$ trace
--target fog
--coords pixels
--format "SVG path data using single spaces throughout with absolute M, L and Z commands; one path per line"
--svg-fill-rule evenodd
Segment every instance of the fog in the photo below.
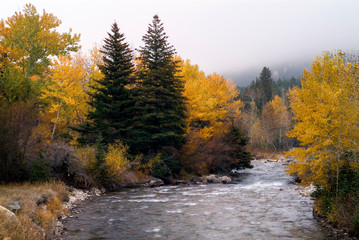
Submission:
M 309 67 L 312 60 L 324 51 L 332 51 L 336 49 L 356 51 L 359 45 L 359 1 L 309 0 L 204 0 L 144 0 L 140 1 L 130 0 L 104 0 L 100 1 L 76 0 L 35 0 L 31 1 L 41 13 L 43 8 L 62 20 L 61 31 L 67 31 L 71 27 L 74 33 L 81 33 L 81 44 L 85 53 L 96 43 L 100 45 L 112 23 L 116 21 L 133 49 L 137 48 L 142 44 L 141 40 L 154 14 L 158 14 L 163 23 L 171 44 L 176 48 L 179 55 L 183 58 L 190 60 L 208 74 L 215 72 L 226 77 L 231 77 L 238 85 L 243 85 L 256 77 L 264 66 L 268 66 L 276 77 L 288 77 L 299 74 L 303 67 Z M 20 11 L 28 1 L 18 0 L 12 0 L 2 4 L 0 11 L 0 18 L 5 19 L 13 15 L 15 11 Z

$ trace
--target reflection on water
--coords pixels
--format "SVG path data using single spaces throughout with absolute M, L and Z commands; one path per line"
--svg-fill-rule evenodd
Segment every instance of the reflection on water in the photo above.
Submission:
M 295 189 L 295 185 L 289 184 L 289 177 L 285 175 L 285 171 L 281 163 L 275 163 L 253 162 L 254 168 L 245 170 L 241 174 L 236 184 L 223 185 L 219 184 L 192 186 L 167 186 L 156 188 L 139 188 L 110 194 L 94 199 L 80 208 L 83 212 L 64 225 L 69 231 L 65 234 L 65 239 L 162 239 L 180 239 L 189 240 L 224 239 L 228 240 L 237 239 L 325 239 L 326 234 L 312 217 L 312 202 L 309 198 L 301 197 Z

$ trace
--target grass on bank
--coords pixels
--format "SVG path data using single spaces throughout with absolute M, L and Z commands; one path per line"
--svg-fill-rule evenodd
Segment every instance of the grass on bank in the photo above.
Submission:
M 6 184 L 0 185 L 0 205 L 6 207 L 6 204 L 11 201 L 15 201 L 19 202 L 22 209 L 16 213 L 17 220 L 7 217 L 4 212 L 0 212 L 0 239 L 8 240 L 25 239 L 45 239 L 46 236 L 50 236 L 53 228 L 53 222 L 57 217 L 66 212 L 62 205 L 66 201 L 68 201 L 68 193 L 65 185 L 61 182 L 48 182 L 44 183 L 36 183 Z M 48 203 L 38 205 L 36 202 L 45 196 L 48 198 Z

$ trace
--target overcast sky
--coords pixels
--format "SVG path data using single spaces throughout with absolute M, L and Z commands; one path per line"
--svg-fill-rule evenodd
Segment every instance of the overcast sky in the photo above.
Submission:
M 268 66 L 275 75 L 277 71 L 281 75 L 291 70 L 308 66 L 313 59 L 324 51 L 338 49 L 354 51 L 359 50 L 359 0 L 337 0 L 100 0 L 34 0 L 30 1 L 16 0 L 2 1 L 0 9 L 0 18 L 5 19 L 13 15 L 15 11 L 21 11 L 26 3 L 33 3 L 40 13 L 44 9 L 62 20 L 61 31 L 66 31 L 71 27 L 75 33 L 81 33 L 81 43 L 84 53 L 96 43 L 101 44 L 112 23 L 116 21 L 132 47 L 136 48 L 142 44 L 142 39 L 154 14 L 158 14 L 163 23 L 171 44 L 173 44 L 181 57 L 190 59 L 208 74 L 215 72 L 226 77 L 230 77 L 238 83 L 254 79 L 259 73 L 263 66 Z

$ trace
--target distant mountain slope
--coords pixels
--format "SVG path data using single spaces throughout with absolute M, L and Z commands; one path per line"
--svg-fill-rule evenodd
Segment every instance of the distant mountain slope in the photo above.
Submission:
M 309 69 L 310 65 L 310 62 L 303 62 L 284 64 L 272 66 L 270 65 L 265 65 L 271 70 L 273 79 L 276 80 L 280 78 L 283 79 L 289 79 L 292 77 L 298 78 L 298 77 L 302 76 L 304 67 L 305 68 Z M 234 72 L 222 74 L 225 78 L 229 78 L 240 87 L 246 87 L 254 80 L 258 77 L 261 71 L 264 66 L 257 66 L 242 72 Z

